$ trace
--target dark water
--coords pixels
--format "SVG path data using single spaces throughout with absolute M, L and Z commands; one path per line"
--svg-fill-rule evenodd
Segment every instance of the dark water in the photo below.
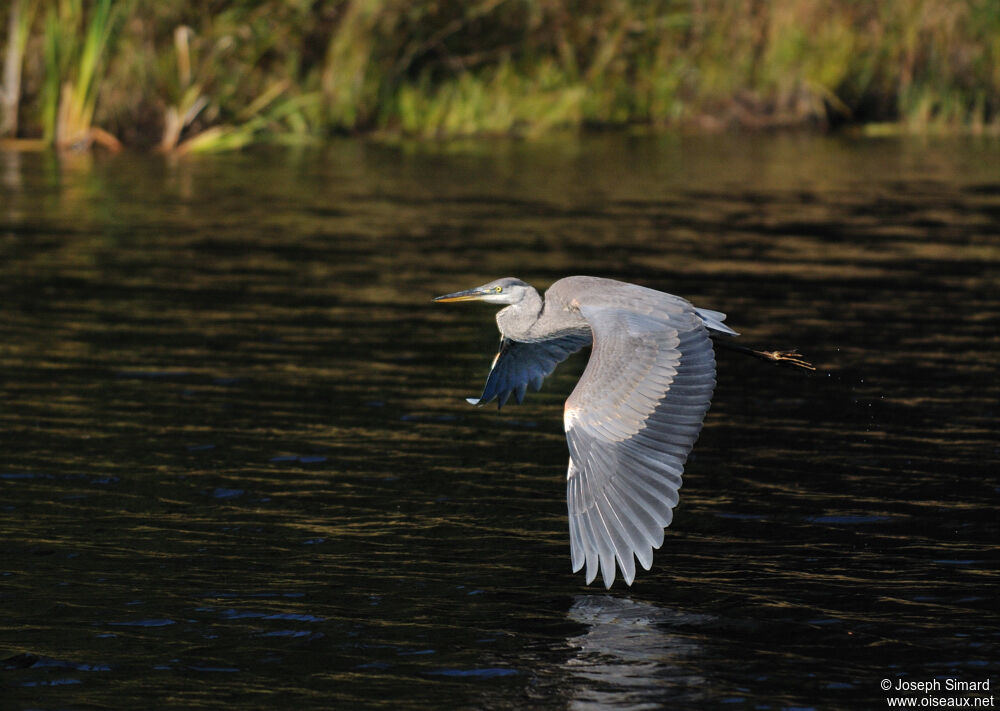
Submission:
M 69 159 L 0 153 L 0 672 L 0 707 L 5 709 L 561 708 L 886 708 L 882 679 L 1000 681 L 997 533 L 1000 292 L 1000 144 L 974 141 L 862 141 L 801 137 L 659 140 L 600 137 L 588 140 L 393 148 L 346 142 L 315 152 L 239 155 L 175 162 L 132 156 Z M 608 275 L 684 295 L 700 306 L 723 310 L 748 343 L 801 349 L 821 367 L 813 377 L 722 352 L 714 405 L 686 473 L 680 508 L 650 571 L 608 593 L 571 573 L 564 500 L 565 450 L 560 407 L 585 363 L 578 355 L 521 407 L 474 410 L 461 398 L 477 394 L 497 340 L 490 307 L 430 304 L 430 297 L 512 274 L 543 285 L 569 274 Z

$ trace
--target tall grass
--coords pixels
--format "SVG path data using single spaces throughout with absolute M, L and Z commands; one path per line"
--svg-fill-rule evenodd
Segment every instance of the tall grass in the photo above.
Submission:
M 21 74 L 24 55 L 29 32 L 38 6 L 38 0 L 12 0 L 9 11 L 7 40 L 0 91 L 0 137 L 16 135 L 17 131 L 21 89 Z
M 890 123 L 898 130 L 1000 132 L 1000 0 L 883 0 L 879 2 L 792 0 L 277 0 L 237 0 L 207 4 L 186 0 L 14 0 L 0 17 L 22 28 L 19 43 L 7 39 L 7 56 L 24 55 L 20 135 L 42 135 L 56 146 L 84 146 L 116 135 L 128 144 L 175 152 L 222 150 L 262 142 L 300 142 L 338 133 L 372 132 L 432 137 L 478 134 L 533 135 L 556 129 L 635 125 L 687 130 Z
M 218 116 L 219 104 L 210 97 L 214 71 L 211 52 L 206 61 L 198 61 L 191 48 L 194 33 L 189 27 L 181 26 L 174 31 L 175 71 L 165 69 L 165 76 L 173 76 L 175 83 L 168 82 L 168 98 L 164 115 L 163 132 L 158 145 L 159 151 L 178 153 L 223 151 L 236 149 L 271 138 L 281 143 L 303 143 L 319 134 L 315 108 L 319 98 L 318 93 L 296 94 L 291 91 L 290 81 L 286 79 L 273 80 L 262 92 L 234 115 L 230 123 L 196 126 L 196 120 L 206 108 Z
M 48 5 L 44 25 L 44 78 L 42 98 L 42 125 L 44 138 L 62 149 L 76 149 L 89 147 L 95 140 L 110 148 L 117 148 L 118 141 L 105 131 L 92 125 L 100 84 L 109 78 L 102 74 L 106 64 L 104 55 L 116 22 L 122 12 L 123 3 L 112 4 L 111 0 L 97 0 L 87 13 L 81 0 L 59 0 Z

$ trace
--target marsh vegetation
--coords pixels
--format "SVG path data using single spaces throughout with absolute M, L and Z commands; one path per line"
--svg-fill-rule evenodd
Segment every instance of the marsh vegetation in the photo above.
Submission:
M 0 12 L 4 26 L 0 134 L 64 148 L 123 144 L 165 151 L 217 150 L 264 142 L 303 143 L 337 134 L 372 133 L 393 136 L 535 135 L 560 129 L 626 127 L 632 130 L 710 130 L 862 124 L 871 132 L 996 132 L 1000 91 L 1000 3 L 996 0 L 887 0 L 880 3 L 717 0 L 626 0 L 610 3 L 587 0 L 499 0 L 420 2 L 397 0 L 265 0 L 198 3 L 187 0 L 12 0 Z

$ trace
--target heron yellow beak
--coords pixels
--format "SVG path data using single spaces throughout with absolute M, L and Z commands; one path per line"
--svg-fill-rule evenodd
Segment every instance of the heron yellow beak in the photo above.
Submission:
M 485 294 L 477 288 L 468 290 L 457 292 L 436 297 L 432 300 L 435 302 L 451 302 L 475 300 L 481 299 Z

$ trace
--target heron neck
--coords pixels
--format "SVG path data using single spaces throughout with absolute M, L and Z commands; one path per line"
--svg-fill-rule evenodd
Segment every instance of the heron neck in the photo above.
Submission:
M 523 299 L 519 302 L 506 307 L 497 313 L 496 319 L 501 335 L 517 340 L 526 340 L 530 338 L 532 326 L 538 321 L 543 307 L 543 301 L 540 295 L 533 289 L 526 293 Z

